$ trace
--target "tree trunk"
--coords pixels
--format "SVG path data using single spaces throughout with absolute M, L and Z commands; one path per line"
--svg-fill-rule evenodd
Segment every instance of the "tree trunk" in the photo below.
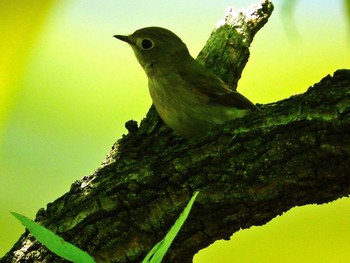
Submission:
M 74 183 L 69 192 L 48 205 L 46 210 L 40 209 L 35 219 L 68 241 L 91 254 L 99 262 L 140 262 L 150 249 L 164 237 L 195 191 L 200 193 L 187 220 L 167 253 L 164 262 L 191 262 L 195 253 L 219 239 L 229 239 L 232 234 L 240 229 L 263 224 L 293 207 L 313 203 L 322 204 L 350 194 L 350 70 L 339 70 L 332 76 L 327 76 L 303 94 L 274 103 L 261 106 L 262 112 L 253 113 L 216 127 L 201 139 L 190 141 L 180 138 L 164 125 L 152 106 L 139 128 L 133 120 L 125 124 L 130 132 L 115 144 L 103 165 L 94 174 Z M 228 18 L 225 25 L 215 30 L 200 55 L 200 60 L 235 88 L 241 72 L 249 56 L 248 47 L 255 33 L 265 24 L 273 9 L 272 4 L 266 0 L 250 17 L 243 13 L 239 15 L 244 26 L 231 25 Z M 54 255 L 26 232 L 0 262 L 66 262 Z M 239 63 L 232 69 L 232 62 L 238 59 Z

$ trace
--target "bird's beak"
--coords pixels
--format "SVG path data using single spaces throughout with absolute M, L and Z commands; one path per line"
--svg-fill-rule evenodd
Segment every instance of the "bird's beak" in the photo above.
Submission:
M 129 36 L 119 35 L 115 35 L 112 37 L 114 37 L 129 44 L 134 45 L 135 43 L 130 40 Z

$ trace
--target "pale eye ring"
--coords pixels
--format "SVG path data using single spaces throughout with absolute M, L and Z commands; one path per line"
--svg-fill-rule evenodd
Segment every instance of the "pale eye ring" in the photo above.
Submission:
M 142 49 L 146 50 L 150 49 L 154 47 L 154 44 L 152 40 L 148 39 L 144 39 L 141 41 L 141 45 Z

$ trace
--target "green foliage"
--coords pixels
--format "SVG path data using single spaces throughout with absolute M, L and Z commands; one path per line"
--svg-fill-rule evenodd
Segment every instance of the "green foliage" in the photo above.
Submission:
M 55 234 L 51 231 L 24 216 L 14 212 L 10 213 L 17 218 L 30 232 L 33 236 L 55 254 L 75 263 L 95 263 L 94 259 L 87 253 L 83 251 L 75 246 L 65 241 L 60 237 Z M 155 245 L 145 258 L 142 263 L 160 263 L 183 224 L 187 218 L 195 200 L 199 192 L 196 192 L 191 199 L 173 226 L 167 234 L 165 238 Z
M 17 218 L 31 233 L 33 236 L 55 254 L 75 263 L 93 263 L 95 262 L 91 256 L 87 253 L 69 243 L 64 241 L 63 239 L 44 227 L 22 215 L 12 212 L 10 213 Z
M 160 263 L 162 259 L 166 253 L 186 219 L 187 219 L 188 215 L 199 192 L 197 191 L 192 197 L 187 205 L 183 211 L 170 230 L 165 237 L 165 238 L 155 245 L 142 262 L 143 263 Z
M 287 32 L 292 36 L 296 38 L 298 38 L 297 31 L 295 27 L 295 25 L 293 21 L 293 16 L 296 6 L 296 5 L 299 0 L 286 0 L 283 2 L 282 9 L 282 13 L 284 18 L 284 22 Z M 350 0 L 343 0 L 343 2 L 345 10 L 345 14 L 347 18 L 348 22 L 348 29 L 350 33 Z
M 348 28 L 350 32 L 350 24 L 349 26 L 350 22 L 350 0 L 344 0 L 345 7 L 346 11 L 346 15 L 348 20 Z

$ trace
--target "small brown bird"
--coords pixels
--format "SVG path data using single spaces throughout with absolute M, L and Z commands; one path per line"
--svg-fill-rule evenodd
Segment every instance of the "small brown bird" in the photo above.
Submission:
M 164 122 L 171 128 L 180 135 L 188 139 L 202 136 L 214 126 L 236 118 L 240 118 L 250 111 L 257 109 L 255 105 L 240 93 L 233 91 L 218 77 L 207 69 L 190 55 L 186 46 L 179 37 L 172 32 L 166 29 L 158 27 L 148 27 L 137 30 L 129 36 L 115 35 L 114 37 L 127 43 L 132 47 L 137 59 L 147 74 L 149 91 L 157 111 Z

